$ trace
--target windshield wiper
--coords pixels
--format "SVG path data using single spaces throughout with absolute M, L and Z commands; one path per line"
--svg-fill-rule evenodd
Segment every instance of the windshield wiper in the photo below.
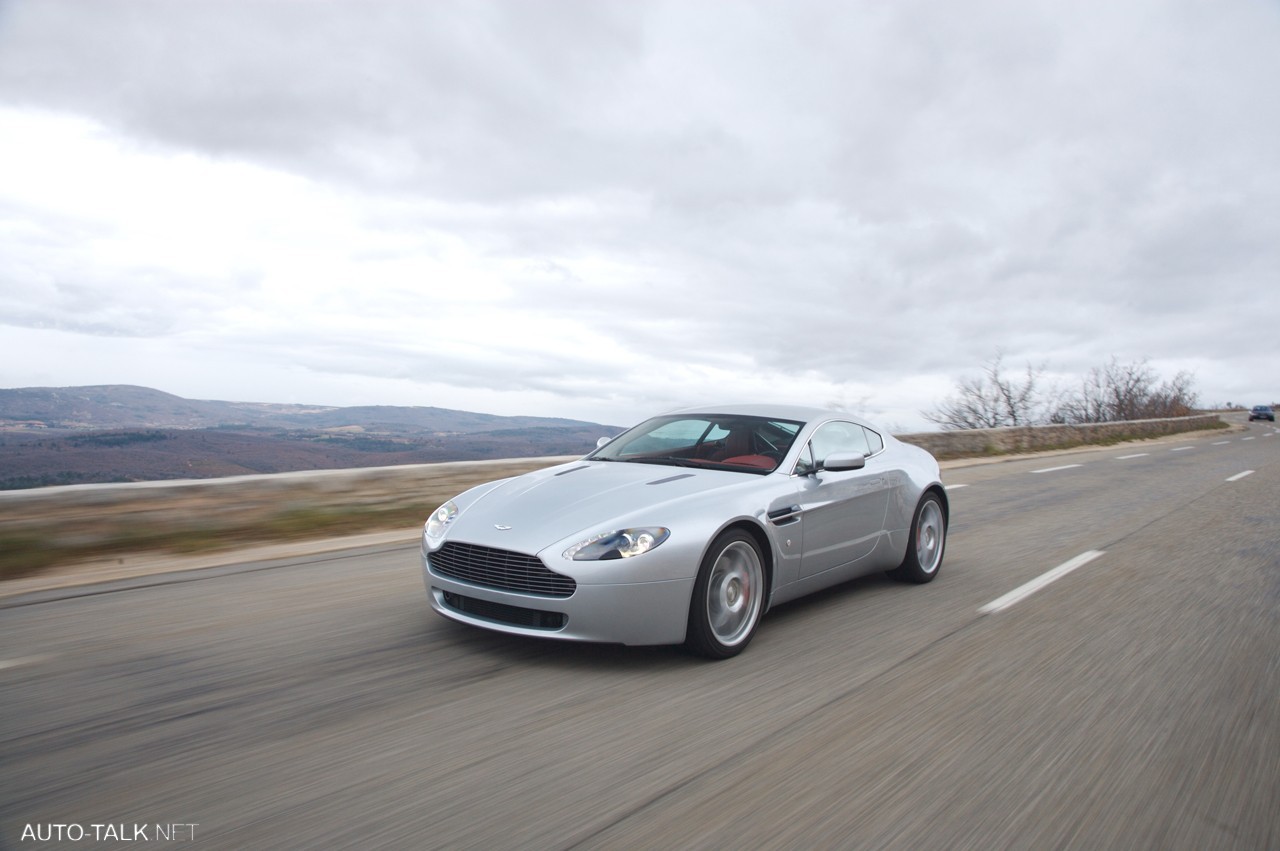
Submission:
M 648 456 L 644 457 L 621 459 L 615 459 L 631 463 L 638 463 L 660 465 L 670 465 L 684 467 L 704 468 L 703 464 L 692 460 L 673 456 Z

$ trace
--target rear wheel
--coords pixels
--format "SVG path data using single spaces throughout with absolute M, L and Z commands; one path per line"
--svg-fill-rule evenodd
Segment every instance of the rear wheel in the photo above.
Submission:
M 741 652 L 753 636 L 763 610 L 764 580 L 763 558 L 758 545 L 751 535 L 741 530 L 730 530 L 717 537 L 704 558 L 693 590 L 686 641 L 686 645 L 695 653 L 713 659 L 729 658 Z
M 946 516 L 939 497 L 933 493 L 928 493 L 921 499 L 912 522 L 906 556 L 900 567 L 888 572 L 893 579 L 920 584 L 930 582 L 936 576 L 942 562 L 946 540 Z

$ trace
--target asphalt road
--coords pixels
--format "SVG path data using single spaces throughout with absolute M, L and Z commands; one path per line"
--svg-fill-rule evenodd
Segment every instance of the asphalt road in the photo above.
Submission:
M 1280 436 L 1271 424 L 1253 424 L 1247 432 L 949 470 L 954 525 L 939 580 L 916 588 L 873 577 L 770 612 L 747 653 L 723 663 L 700 662 L 677 649 L 570 645 L 509 638 L 446 622 L 428 610 L 415 548 L 392 546 L 164 576 L 0 600 L 0 848 L 117 846 L 141 827 L 148 842 L 206 848 L 1025 848 L 1280 849 Z M 1077 567 L 1019 600 L 1007 595 L 1061 565 Z

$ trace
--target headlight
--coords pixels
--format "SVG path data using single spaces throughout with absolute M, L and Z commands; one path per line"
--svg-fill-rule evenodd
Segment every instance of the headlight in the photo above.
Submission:
M 430 517 L 424 527 L 424 539 L 427 544 L 434 545 L 441 541 L 448 527 L 458 515 L 459 511 L 455 503 L 450 500 L 438 508 Z
M 608 560 L 633 557 L 647 552 L 655 548 L 669 537 L 670 530 L 660 527 L 626 529 L 596 535 L 569 548 L 563 553 L 563 557 L 574 560 Z

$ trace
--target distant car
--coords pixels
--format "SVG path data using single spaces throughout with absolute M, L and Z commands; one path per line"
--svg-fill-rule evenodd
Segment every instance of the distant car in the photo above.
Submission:
M 906 582 L 925 583 L 936 577 L 943 559 L 950 509 L 934 456 L 844 413 L 797 407 L 734 406 L 690 409 L 655 417 L 609 440 L 580 460 L 473 488 L 443 504 L 425 524 L 422 543 L 423 570 L 431 607 L 445 618 L 516 635 L 641 645 L 685 643 L 695 653 L 716 659 L 741 653 L 770 607 L 878 570 Z
M 1249 416 L 1249 421 L 1265 419 L 1275 423 L 1275 414 L 1272 408 L 1266 405 L 1256 405 L 1251 410 Z

